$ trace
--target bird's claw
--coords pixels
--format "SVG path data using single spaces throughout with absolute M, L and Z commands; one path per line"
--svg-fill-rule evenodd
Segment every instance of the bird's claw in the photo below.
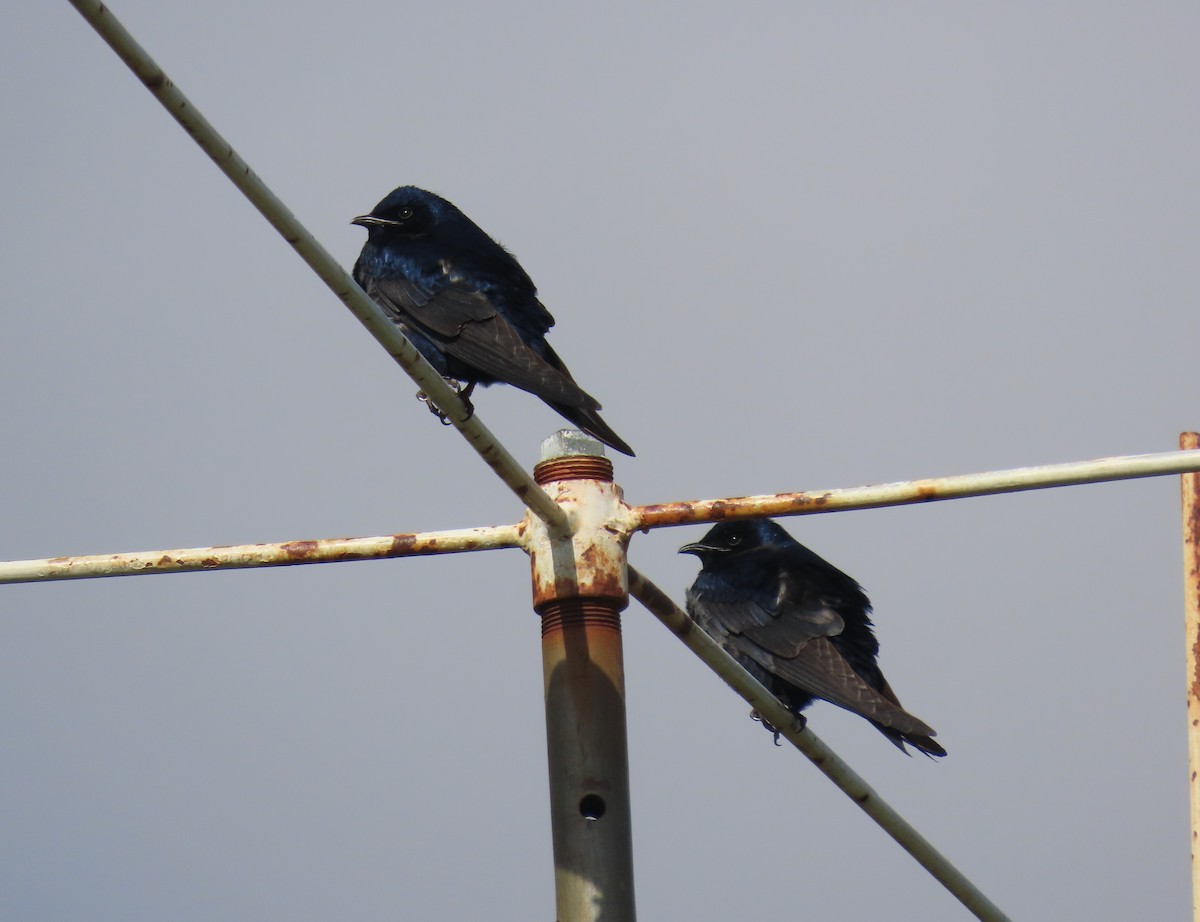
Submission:
M 773 734 L 774 745 L 778 747 L 781 745 L 779 741 L 781 735 L 781 731 L 764 718 L 755 708 L 750 713 L 751 720 L 760 721 L 763 727 Z M 800 730 L 805 729 L 807 722 L 805 717 L 800 714 L 795 714 L 794 716 Z
M 475 382 L 464 384 L 456 379 L 446 378 L 446 381 L 451 387 L 462 402 L 465 412 L 465 419 L 469 419 L 473 416 L 474 410 L 473 404 L 469 398 L 475 386 Z M 428 394 L 421 390 L 416 395 L 417 399 L 426 404 L 430 412 L 445 426 L 453 425 L 453 421 L 449 415 L 432 402 Z
M 416 398 L 420 401 L 426 404 L 428 410 L 445 426 L 452 425 L 452 421 L 448 415 L 432 402 L 428 394 L 421 390 L 416 394 Z
M 466 414 L 465 419 L 470 419 L 474 413 L 474 407 L 470 397 L 473 392 L 476 382 L 471 382 L 463 386 L 460 382 L 454 381 L 455 391 L 462 403 Z

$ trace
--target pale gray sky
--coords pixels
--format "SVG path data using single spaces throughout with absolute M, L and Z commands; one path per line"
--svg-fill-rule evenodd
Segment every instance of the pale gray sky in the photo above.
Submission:
M 347 222 L 402 182 L 443 193 L 517 254 L 559 321 L 551 342 L 640 456 L 616 461 L 629 502 L 824 488 L 1175 448 L 1178 431 L 1198 426 L 1195 365 L 1200 238 L 1195 4 L 612 4 L 162 3 L 114 0 L 113 11 L 305 223 L 349 266 L 364 236 Z M 523 554 L 505 552 L 309 568 L 3 587 L 0 605 L 0 917 L 25 920 L 550 919 L 553 904 L 538 633 Z M 67 3 L 9 4 L 0 42 L 0 96 L 5 114 L 0 251 L 8 295 L 1 336 L 1 559 L 462 527 L 516 521 L 521 510 L 463 442 L 428 416 L 404 375 L 207 160 Z M 818 704 L 810 724 L 1014 918 L 1181 919 L 1190 903 L 1177 479 L 1162 479 L 786 521 L 794 535 L 864 583 L 875 603 L 884 669 L 907 708 L 938 729 L 947 760 L 905 759 L 863 720 Z M 966 912 L 794 751 L 776 748 L 726 688 L 635 603 L 625 617 L 637 895 L 643 919 L 813 918 L 959 920 Z M 525 463 L 561 421 L 530 396 L 494 388 L 477 396 L 479 415 Z M 680 600 L 697 564 L 673 552 L 696 528 L 635 536 L 630 560 Z

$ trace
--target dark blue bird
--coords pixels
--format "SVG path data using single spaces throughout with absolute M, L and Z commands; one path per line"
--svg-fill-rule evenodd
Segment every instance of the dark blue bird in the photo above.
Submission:
M 906 742 L 929 756 L 945 756 L 947 751 L 932 739 L 936 731 L 903 709 L 876 663 L 878 644 L 872 630 L 870 602 L 858 583 L 792 538 L 782 527 L 767 518 L 719 523 L 698 542 L 683 546 L 679 552 L 698 555 L 703 567 L 687 593 L 687 608 L 695 622 L 797 715 L 818 697 L 863 716 L 904 752 Z
M 507 383 L 534 394 L 583 431 L 631 457 L 634 451 L 599 417 L 600 403 L 580 388 L 544 337 L 555 319 L 536 297 L 536 286 L 515 258 L 449 201 L 412 185 L 395 189 L 370 212 L 351 222 L 367 228 L 369 236 L 352 272 L 357 283 L 400 324 L 408 338 L 441 375 L 466 385 L 459 393 L 470 410 L 469 396 L 476 384 Z

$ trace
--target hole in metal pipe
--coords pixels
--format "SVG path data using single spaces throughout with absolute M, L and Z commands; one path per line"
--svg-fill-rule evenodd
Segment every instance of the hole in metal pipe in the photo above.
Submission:
M 585 795 L 580 801 L 579 806 L 579 811 L 584 818 L 589 821 L 596 821 L 602 817 L 606 811 L 606 805 L 603 798 L 594 794 Z

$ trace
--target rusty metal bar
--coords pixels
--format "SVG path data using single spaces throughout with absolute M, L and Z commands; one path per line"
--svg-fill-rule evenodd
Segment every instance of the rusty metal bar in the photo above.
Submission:
M 882 507 L 1048 488 L 1200 471 L 1200 449 L 1108 458 L 1088 461 L 1012 469 L 983 473 L 811 492 L 788 493 L 638 506 L 632 508 L 640 529 L 682 525 L 725 519 L 797 515 Z
M 833 751 L 809 730 L 800 728 L 797 719 L 773 695 L 730 656 L 657 586 L 629 565 L 628 576 L 630 593 L 770 723 L 949 891 L 977 918 L 989 922 L 1007 922 L 1008 917 Z
M 1067 485 L 1200 471 L 1200 448 L 1175 452 L 1119 457 L 1100 460 L 816 492 L 782 494 L 629 507 L 622 504 L 622 528 L 645 529 L 720 519 L 770 515 L 809 514 L 914 503 Z M 173 572 L 188 570 L 287 565 L 394 556 L 388 550 L 399 535 L 374 538 L 334 539 L 222 548 L 205 548 L 0 562 L 0 583 Z M 522 544 L 505 530 L 523 528 L 517 525 L 428 534 L 480 536 L 478 546 L 442 547 L 440 551 L 479 550 Z M 314 555 L 296 555 L 293 550 L 304 545 L 318 548 Z M 563 523 L 568 515 L 539 487 L 538 492 L 554 505 Z
M 562 432 L 543 443 L 543 460 L 535 469 L 535 476 L 569 513 L 574 533 L 556 532 L 527 515 L 526 547 L 531 557 L 534 608 L 541 617 L 541 627 L 557 922 L 633 922 L 635 913 L 623 655 L 620 613 L 629 603 L 624 565 L 630 520 L 600 443 L 579 433 Z
M 308 540 L 256 544 L 0 562 L 0 584 L 184 572 L 298 565 L 462 552 L 520 546 L 524 526 L 519 524 L 449 531 L 401 534 L 372 537 Z
M 1200 922 L 1200 474 L 1189 473 L 1181 476 L 1183 557 L 1188 735 L 1193 919 Z M 1179 436 L 1180 449 L 1189 450 L 1200 448 L 1200 434 L 1186 431 Z
M 562 527 L 566 524 L 562 513 L 476 416 L 467 414 L 460 399 L 401 332 L 397 324 L 356 285 L 348 273 L 288 209 L 164 73 L 161 68 L 99 0 L 69 0 L 80 13 L 201 148 L 399 364 L 443 412 L 489 466 L 529 509 L 552 525 Z

